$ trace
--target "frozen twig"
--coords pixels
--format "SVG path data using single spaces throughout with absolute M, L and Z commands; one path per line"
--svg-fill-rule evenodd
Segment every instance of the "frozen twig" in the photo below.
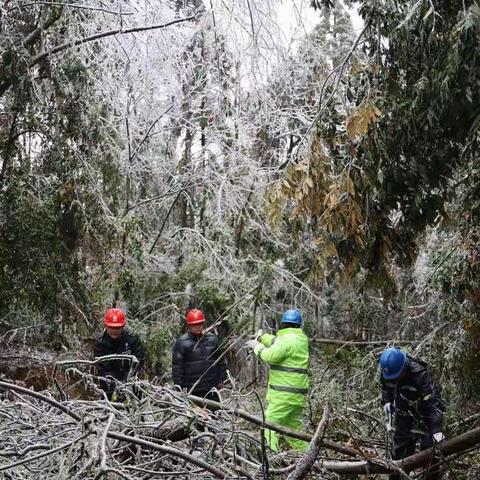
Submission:
M 45 58 L 75 46 L 116 35 L 121 35 L 165 28 L 177 24 L 192 21 L 197 18 L 194 14 L 191 16 L 174 20 L 161 24 L 134 27 L 127 29 L 120 28 L 118 29 L 102 32 L 82 38 L 66 42 L 36 55 L 30 60 L 30 66 L 33 66 L 37 64 Z

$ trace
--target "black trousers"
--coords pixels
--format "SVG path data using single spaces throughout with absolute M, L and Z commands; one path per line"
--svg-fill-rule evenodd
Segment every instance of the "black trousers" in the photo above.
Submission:
M 420 450 L 424 450 L 433 446 L 434 441 L 432 436 L 424 436 L 422 437 L 418 434 L 407 431 L 398 430 L 398 426 L 395 434 L 394 432 L 392 450 L 392 460 L 400 460 L 414 454 L 415 452 L 417 442 L 420 441 Z M 425 480 L 438 480 L 442 477 L 438 467 L 434 467 L 427 470 L 422 478 Z M 389 480 L 400 480 L 400 474 L 393 474 L 389 476 Z M 430 464 L 438 463 L 439 458 L 433 455 L 432 456 Z

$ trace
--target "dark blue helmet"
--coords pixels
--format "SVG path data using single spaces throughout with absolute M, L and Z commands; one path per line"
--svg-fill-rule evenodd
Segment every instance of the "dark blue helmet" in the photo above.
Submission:
M 293 309 L 291 309 L 284 312 L 280 321 L 280 323 L 290 323 L 300 325 L 302 324 L 302 316 L 299 310 Z
M 401 374 L 403 370 L 406 363 L 407 358 L 406 354 L 402 351 L 396 348 L 388 348 L 383 351 L 380 357 L 380 365 L 382 370 L 383 378 L 387 380 L 397 379 Z

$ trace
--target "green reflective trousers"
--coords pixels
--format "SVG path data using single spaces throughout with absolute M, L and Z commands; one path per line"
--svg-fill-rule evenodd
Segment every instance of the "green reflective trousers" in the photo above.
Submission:
M 291 429 L 301 431 L 302 429 L 302 420 L 305 401 L 305 396 L 286 392 L 276 392 L 268 390 L 267 397 L 268 406 L 265 415 L 267 421 L 287 427 Z M 265 438 L 268 445 L 273 451 L 277 452 L 281 451 L 280 444 L 280 434 L 272 430 L 265 429 Z M 289 447 L 294 450 L 303 451 L 309 446 L 308 442 L 290 437 L 283 436 Z

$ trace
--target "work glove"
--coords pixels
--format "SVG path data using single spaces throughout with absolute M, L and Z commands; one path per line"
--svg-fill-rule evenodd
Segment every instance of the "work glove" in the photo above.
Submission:
M 252 339 L 245 342 L 245 346 L 249 349 L 253 351 L 258 343 L 259 343 L 256 339 Z
M 255 334 L 254 339 L 258 341 L 260 341 L 260 338 L 264 333 L 262 329 L 259 329 Z
M 386 416 L 390 415 L 393 416 L 395 411 L 395 407 L 394 406 L 391 402 L 386 402 L 388 403 L 384 404 L 383 409 Z
M 262 343 L 258 342 L 257 343 L 254 348 L 253 351 L 256 356 L 259 356 L 261 352 L 265 347 Z
M 438 432 L 434 434 L 433 433 L 433 438 L 435 442 L 436 443 L 440 443 L 444 441 L 445 439 L 445 438 L 442 432 Z
M 388 432 L 392 431 L 393 429 L 393 418 L 395 411 L 395 407 L 389 402 L 387 402 L 383 407 L 386 418 L 386 428 Z

